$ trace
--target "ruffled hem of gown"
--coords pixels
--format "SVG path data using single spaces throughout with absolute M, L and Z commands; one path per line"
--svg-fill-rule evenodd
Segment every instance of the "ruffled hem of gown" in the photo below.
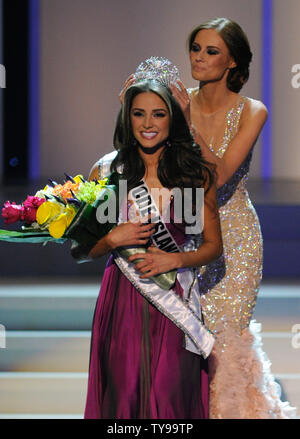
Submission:
M 280 398 L 281 394 L 281 387 L 275 380 L 270 369 L 271 363 L 266 354 L 262 349 L 261 324 L 252 319 L 249 328 L 244 330 L 240 336 L 234 330 L 226 329 L 216 343 L 212 353 L 209 358 L 210 364 L 210 418 L 229 419 L 291 419 L 296 417 L 296 408 L 291 406 L 288 402 L 282 402 Z

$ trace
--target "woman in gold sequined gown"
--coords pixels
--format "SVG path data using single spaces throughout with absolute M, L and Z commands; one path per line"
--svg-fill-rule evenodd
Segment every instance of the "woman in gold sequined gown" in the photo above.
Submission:
M 220 214 L 224 253 L 218 260 L 202 268 L 199 275 L 204 320 L 206 325 L 216 335 L 216 343 L 210 358 L 210 418 L 290 418 L 295 416 L 295 409 L 280 400 L 280 387 L 275 381 L 270 370 L 270 363 L 261 347 L 260 325 L 251 319 L 254 309 L 262 275 L 262 239 L 258 217 L 248 195 L 246 184 L 254 145 L 267 118 L 267 110 L 260 101 L 241 96 L 239 92 L 249 76 L 249 66 L 252 56 L 247 38 L 238 24 L 225 18 L 217 18 L 200 25 L 190 34 L 189 41 L 190 59 L 193 78 L 199 81 L 199 88 L 186 91 L 183 85 L 180 81 L 181 91 L 172 85 L 172 91 L 182 108 L 206 159 L 216 165 L 219 209 Z

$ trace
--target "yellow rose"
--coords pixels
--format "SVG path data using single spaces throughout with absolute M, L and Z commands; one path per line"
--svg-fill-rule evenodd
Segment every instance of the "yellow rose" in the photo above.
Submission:
M 76 211 L 71 206 L 67 206 L 64 212 L 58 216 L 55 220 L 50 223 L 49 228 L 49 232 L 51 236 L 57 239 L 61 238 L 64 235 L 65 231 L 72 221 L 76 213 Z
M 58 216 L 62 211 L 63 207 L 60 203 L 52 201 L 47 201 L 42 204 L 41 204 L 37 210 L 36 219 L 38 223 L 38 224 L 42 225 L 46 223 L 48 221 Z

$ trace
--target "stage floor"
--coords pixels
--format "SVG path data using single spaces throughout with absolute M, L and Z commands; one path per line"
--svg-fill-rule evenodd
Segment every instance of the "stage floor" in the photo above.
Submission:
M 90 335 L 93 313 L 99 290 L 99 281 L 94 278 L 79 281 L 68 278 L 45 278 L 41 281 L 32 279 L 2 280 L 0 284 L 0 322 L 5 326 L 6 346 L 0 350 L 0 393 L 4 396 L 0 401 L 0 419 L 40 418 L 59 419 L 64 418 L 68 419 L 83 418 L 88 370 Z M 282 398 L 298 408 L 298 416 L 300 405 L 300 337 L 296 337 L 300 329 L 300 280 L 279 279 L 275 281 L 270 280 L 263 282 L 259 294 L 256 308 L 253 318 L 262 325 L 262 334 L 263 348 L 272 363 L 271 371 L 282 387 Z

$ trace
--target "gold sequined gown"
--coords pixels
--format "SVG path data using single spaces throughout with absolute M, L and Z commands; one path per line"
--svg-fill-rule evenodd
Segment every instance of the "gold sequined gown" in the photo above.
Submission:
M 289 418 L 295 416 L 295 409 L 280 400 L 280 386 L 275 382 L 270 370 L 270 362 L 261 348 L 260 324 L 251 320 L 255 305 L 262 275 L 262 239 L 259 221 L 246 189 L 246 183 L 253 150 L 251 150 L 245 160 L 229 181 L 217 191 L 223 241 L 224 253 L 218 260 L 202 268 L 199 274 L 199 279 L 204 320 L 206 325 L 216 336 L 216 343 L 210 358 L 210 418 L 264 418 Z M 218 157 L 222 157 L 231 141 L 238 131 L 239 120 L 247 98 L 243 97 L 227 114 L 223 140 L 219 147 L 210 147 Z

